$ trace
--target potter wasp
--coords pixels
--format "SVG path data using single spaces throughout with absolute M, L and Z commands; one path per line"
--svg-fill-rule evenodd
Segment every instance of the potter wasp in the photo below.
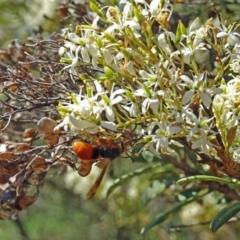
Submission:
M 91 199 L 96 193 L 107 170 L 110 165 L 111 161 L 115 159 L 121 155 L 125 150 L 123 142 L 115 143 L 112 140 L 102 139 L 98 142 L 102 145 L 94 146 L 88 143 L 82 142 L 77 141 L 73 143 L 72 148 L 74 152 L 81 160 L 81 165 L 79 169 L 78 170 L 79 175 L 83 177 L 87 176 L 90 172 L 93 164 L 97 162 L 96 166 L 97 166 L 103 169 L 102 170 L 100 174 L 91 188 L 88 192 L 87 195 L 87 199 Z

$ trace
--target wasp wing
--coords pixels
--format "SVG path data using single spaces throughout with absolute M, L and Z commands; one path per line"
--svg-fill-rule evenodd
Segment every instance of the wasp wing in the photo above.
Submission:
M 86 197 L 88 200 L 92 198 L 96 193 L 98 189 L 105 174 L 107 170 L 111 163 L 111 160 L 108 160 L 104 166 L 100 174 L 91 188 L 88 192 Z

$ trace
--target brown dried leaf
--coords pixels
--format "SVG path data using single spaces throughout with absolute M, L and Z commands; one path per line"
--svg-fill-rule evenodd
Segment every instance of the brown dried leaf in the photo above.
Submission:
M 16 150 L 16 151 L 20 152 L 24 152 L 31 149 L 32 148 L 31 145 L 30 145 L 27 143 L 19 143 L 18 145 L 17 143 Z
M 44 136 L 44 140 L 45 140 L 47 145 L 51 146 L 56 145 L 59 141 L 59 134 L 57 133 L 51 133 L 53 134 L 49 134 Z
M 10 176 L 13 176 L 19 172 L 19 169 L 17 165 L 14 165 L 11 163 L 9 164 L 5 167 L 9 172 Z
M 44 118 L 40 119 L 38 123 L 37 122 L 38 130 L 41 133 L 47 134 L 52 133 L 54 129 L 57 125 L 56 121 L 52 120 L 51 118 L 43 117 Z
M 11 160 L 15 158 L 16 157 L 14 153 L 12 152 L 2 152 L 4 153 L 0 153 L 0 158 L 1 162 L 3 160 Z
M 27 209 L 36 199 L 35 197 L 29 196 L 20 196 L 22 197 L 18 197 L 16 200 L 16 205 L 17 209 L 21 210 L 23 209 Z
M 0 184 L 4 184 L 8 182 L 10 176 L 7 174 L 0 174 Z M 1 170 L 0 169 L 0 171 L 1 171 Z
M 237 129 L 237 126 L 236 126 L 234 127 L 233 127 L 228 131 L 227 136 L 228 148 L 231 146 L 235 138 Z
M 43 171 L 47 169 L 48 167 L 48 165 L 45 159 L 39 156 L 39 157 L 36 158 L 33 162 L 32 167 L 33 165 L 33 170 L 36 171 Z
M 36 133 L 35 129 L 31 128 L 28 128 L 27 130 L 26 128 L 23 134 L 23 138 L 32 138 L 35 134 Z
M 5 81 L 4 83 L 3 90 L 9 91 L 8 90 L 12 92 L 16 92 L 19 88 L 18 86 L 19 84 L 13 81 Z
M 11 55 L 7 52 L 9 51 L 4 50 L 0 50 L 0 59 L 3 60 L 7 60 L 11 61 Z
M 12 213 L 11 211 L 0 210 L 0 219 L 4 219 L 3 220 L 7 219 L 11 219 Z

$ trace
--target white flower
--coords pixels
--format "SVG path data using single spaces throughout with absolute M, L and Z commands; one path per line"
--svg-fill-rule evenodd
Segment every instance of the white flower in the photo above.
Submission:
M 116 13 L 115 18 L 117 19 L 113 19 L 112 14 L 111 16 L 112 7 L 108 8 L 106 15 L 108 19 L 108 20 L 112 22 L 112 25 L 104 31 L 107 33 L 112 33 L 116 30 L 118 30 L 120 31 L 127 27 L 129 27 L 134 30 L 135 33 L 137 34 L 136 30 L 140 30 L 140 26 L 138 22 L 133 19 L 129 15 L 133 9 L 132 4 L 129 2 L 127 2 L 121 14 L 118 9 L 115 9 Z M 128 20 L 128 18 L 130 19 L 132 20 Z
M 78 75 L 77 74 L 75 70 L 75 68 L 78 64 L 78 60 L 79 58 L 78 54 L 80 50 L 80 46 L 78 46 L 75 51 L 75 52 L 74 54 L 71 48 L 69 53 L 68 51 L 67 54 L 70 60 L 72 60 L 72 63 L 64 67 L 63 70 L 70 68 L 70 71 L 69 72 L 74 75 Z
M 67 131 L 69 123 L 69 115 L 67 115 L 62 121 L 62 122 L 57 125 L 54 129 L 54 131 L 56 131 L 63 127 L 64 127 L 64 130 Z
M 99 130 L 99 126 L 96 124 L 92 122 L 89 122 L 89 121 L 76 118 L 74 115 L 70 114 L 69 117 L 69 122 L 75 129 L 80 130 L 84 130 L 88 131 L 88 132 L 93 134 L 98 132 Z
M 218 34 L 217 32 L 217 38 L 220 38 L 227 37 L 227 39 L 228 45 L 227 44 L 226 47 L 229 45 L 231 46 L 235 46 L 233 45 L 238 44 L 240 43 L 240 34 L 236 32 L 233 32 L 232 29 L 228 30 L 224 25 L 222 30 L 221 28 L 222 32 L 221 30 Z
M 198 130 L 200 131 L 200 138 L 197 140 L 193 141 L 192 145 L 192 149 L 195 149 L 200 148 L 202 152 L 208 154 L 213 148 L 213 147 L 209 140 L 208 139 L 207 131 L 203 129 Z
M 170 37 L 171 41 L 175 42 L 176 40 L 176 36 L 171 32 L 166 31 L 164 32 L 160 34 L 159 34 L 158 38 L 158 42 L 159 46 L 162 50 L 166 51 L 168 55 L 171 55 L 172 51 L 171 47 L 168 42 L 167 39 L 167 37 Z
M 216 117 L 218 123 L 226 129 L 229 129 L 233 127 L 238 125 L 240 117 L 239 109 L 235 106 L 238 106 L 240 103 L 240 90 L 239 92 L 240 86 L 240 78 L 236 78 L 231 80 L 226 84 L 225 89 L 225 93 L 219 94 L 214 97 L 213 104 L 213 110 Z
M 194 96 L 198 93 L 201 98 L 201 100 L 205 107 L 210 108 L 212 101 L 212 97 L 211 99 L 212 94 L 214 96 L 222 92 L 222 89 L 218 87 L 206 88 L 206 81 L 207 83 L 206 75 L 203 73 L 201 73 L 192 80 L 187 75 L 183 75 L 179 78 L 183 81 L 182 82 L 180 85 L 182 87 L 180 88 L 185 87 L 189 88 L 189 90 L 185 92 L 183 97 L 182 100 L 182 104 L 184 105 L 188 104 L 192 101 Z
M 233 60 L 230 65 L 230 67 L 234 73 L 235 73 L 239 74 L 240 72 L 240 56 L 238 56 L 238 58 Z
M 93 31 L 87 30 L 83 31 L 81 31 L 81 35 L 82 37 L 77 36 L 75 33 L 68 33 L 67 36 L 70 41 L 78 45 L 78 47 L 80 47 L 79 51 L 82 59 L 85 62 L 90 62 L 90 55 L 92 58 L 92 64 L 96 67 L 94 64 L 96 64 L 98 56 L 98 49 L 96 43 L 91 43 L 89 39 L 89 35 L 94 33 L 91 32 Z
M 105 95 L 102 96 L 102 99 L 101 104 L 105 110 L 106 115 L 107 119 L 111 122 L 114 122 L 115 120 L 115 115 L 113 110 L 113 106 L 123 101 L 123 97 L 121 95 L 126 92 L 125 91 L 124 89 L 118 89 L 114 91 L 113 92 L 114 87 L 112 87 L 112 91 L 109 98 Z
M 240 103 L 240 77 L 237 77 L 233 79 L 228 82 L 226 88 L 226 97 L 230 100 L 231 100 L 235 103 Z
M 173 123 L 161 122 L 163 123 L 156 122 L 152 122 L 148 128 L 148 135 L 150 135 L 152 139 L 152 143 L 153 141 L 156 145 L 155 148 L 158 153 L 160 151 L 160 147 L 167 148 L 169 143 L 169 140 L 172 136 L 173 135 L 180 132 L 181 130 L 182 129 L 178 126 L 174 126 Z M 159 128 L 153 132 L 153 131 L 157 126 Z
M 138 109 L 135 103 L 134 102 L 130 102 L 130 106 L 123 105 L 122 108 L 124 109 L 129 113 L 130 117 L 134 117 L 135 118 L 139 116 L 138 113 Z
M 200 116 L 197 118 L 193 112 L 188 108 L 184 108 L 183 107 L 182 112 L 183 117 L 185 117 L 187 122 L 189 126 L 192 125 L 192 127 L 191 129 L 187 128 L 186 129 L 188 132 L 187 137 L 187 141 L 189 142 L 195 139 L 195 137 L 199 136 L 199 134 L 202 130 L 202 129 L 209 132 L 210 134 L 214 136 L 215 134 L 215 132 L 211 130 L 212 128 L 212 124 L 213 118 L 201 117 L 201 111 L 199 114 Z
M 154 112 L 158 112 L 160 102 L 159 101 L 158 96 L 164 97 L 164 92 L 163 90 L 159 90 L 155 92 L 150 93 L 150 95 L 144 88 L 142 89 L 137 89 L 134 94 L 135 96 L 139 96 L 145 98 L 141 103 L 142 105 L 142 114 L 145 115 L 150 107 Z

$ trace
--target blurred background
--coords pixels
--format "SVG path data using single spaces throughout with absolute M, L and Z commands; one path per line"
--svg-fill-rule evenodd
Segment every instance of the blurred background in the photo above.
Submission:
M 227 224 L 214 234 L 209 231 L 209 222 L 217 212 L 221 209 L 221 205 L 213 205 L 220 195 L 211 194 L 206 197 L 204 204 L 200 202 L 195 202 L 182 209 L 178 214 L 174 215 L 166 221 L 150 230 L 145 237 L 141 236 L 140 231 L 145 226 L 158 214 L 170 207 L 176 199 L 174 195 L 174 188 L 168 190 L 161 194 L 162 182 L 161 180 L 168 176 L 168 172 L 172 172 L 173 166 L 166 164 L 157 166 L 156 170 L 148 171 L 138 174 L 136 170 L 149 167 L 162 161 L 150 155 L 137 158 L 134 163 L 129 159 L 119 159 L 113 162 L 107 175 L 104 179 L 100 190 L 94 198 L 89 201 L 85 200 L 85 195 L 99 173 L 99 169 L 95 169 L 87 178 L 82 178 L 75 172 L 65 169 L 53 169 L 46 177 L 37 201 L 27 210 L 20 212 L 18 221 L 5 220 L 0 222 L 0 239 L 6 240 L 19 239 L 44 240 L 85 239 L 91 240 L 106 239 L 111 240 L 115 239 L 124 240 L 132 239 L 193 240 L 219 240 L 228 238 L 234 240 L 239 238 L 240 222 L 235 222 Z M 43 39 L 48 39 L 53 32 L 60 32 L 62 28 L 67 27 L 71 24 L 72 18 L 64 19 L 57 7 L 67 1 L 53 0 L 0 0 L 0 47 L 5 50 L 14 38 L 24 42 L 29 37 L 40 33 Z M 195 1 L 171 1 L 183 3 L 174 3 L 175 12 L 173 18 L 173 26 L 181 18 L 186 26 L 197 17 L 203 24 L 208 17 L 214 17 L 214 13 L 207 1 Z M 218 0 L 216 7 L 224 19 L 229 22 L 239 22 L 240 1 L 222 1 Z M 114 180 L 124 175 L 129 179 L 119 186 L 106 198 L 106 192 Z M 74 4 L 85 4 L 81 1 L 74 1 Z M 175 176 L 170 176 L 173 178 L 180 175 L 177 171 Z M 188 226 L 192 224 L 198 224 L 195 226 Z

